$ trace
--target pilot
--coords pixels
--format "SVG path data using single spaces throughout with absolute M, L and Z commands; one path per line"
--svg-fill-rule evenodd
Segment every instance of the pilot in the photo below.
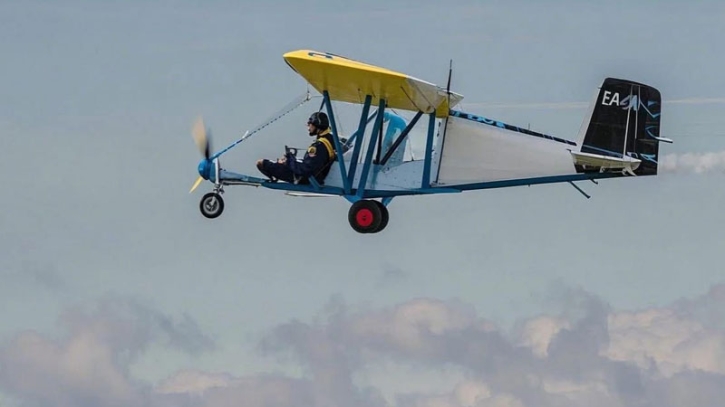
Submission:
M 312 176 L 318 184 L 322 185 L 335 158 L 334 142 L 332 136 L 327 115 L 323 112 L 314 112 L 307 121 L 309 135 L 316 137 L 315 141 L 309 146 L 302 160 L 298 161 L 294 151 L 287 149 L 286 154 L 275 162 L 267 159 L 259 159 L 256 164 L 260 172 L 269 178 L 273 182 L 280 180 L 297 184 L 309 184 L 309 180 Z

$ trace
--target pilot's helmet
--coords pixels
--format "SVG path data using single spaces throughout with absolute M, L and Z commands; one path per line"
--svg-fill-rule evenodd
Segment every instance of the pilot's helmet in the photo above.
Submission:
M 329 120 L 327 115 L 323 112 L 314 112 L 310 117 L 307 124 L 313 124 L 316 128 L 320 130 L 326 130 L 329 126 Z

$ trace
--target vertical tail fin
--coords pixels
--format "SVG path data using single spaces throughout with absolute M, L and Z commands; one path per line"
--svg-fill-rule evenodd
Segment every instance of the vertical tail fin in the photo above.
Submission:
M 585 119 L 579 138 L 581 145 L 579 152 L 627 160 L 633 159 L 641 161 L 634 171 L 635 175 L 656 175 L 658 168 L 659 141 L 672 142 L 668 139 L 660 138 L 661 100 L 660 92 L 651 86 L 627 80 L 606 77 L 590 108 L 591 116 Z M 600 170 L 600 168 L 589 168 L 577 165 L 579 172 Z

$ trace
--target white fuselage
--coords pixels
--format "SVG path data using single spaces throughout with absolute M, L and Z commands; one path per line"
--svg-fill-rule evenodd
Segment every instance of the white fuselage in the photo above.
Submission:
M 440 187 L 528 178 L 532 178 L 576 174 L 573 158 L 570 151 L 578 151 L 579 147 L 572 142 L 557 141 L 547 136 L 527 134 L 478 121 L 449 115 L 447 124 L 443 122 L 434 138 L 430 179 L 432 185 Z M 424 161 L 423 157 L 417 157 L 415 161 L 410 160 L 381 167 L 372 164 L 365 188 L 371 190 L 405 190 L 425 187 L 423 180 Z M 335 162 L 325 182 L 329 186 L 343 187 L 343 183 L 340 177 L 339 163 Z M 352 187 L 357 188 L 361 177 L 365 148 L 362 149 Z M 345 155 L 345 163 L 346 171 L 350 168 L 351 149 Z M 364 146 L 368 146 L 366 137 Z

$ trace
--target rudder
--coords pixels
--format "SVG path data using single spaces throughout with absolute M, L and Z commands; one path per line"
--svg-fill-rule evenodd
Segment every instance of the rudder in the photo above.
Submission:
M 580 152 L 621 158 L 625 155 L 640 160 L 641 164 L 633 171 L 637 175 L 656 175 L 658 170 L 658 162 L 659 142 L 668 140 L 660 138 L 661 98 L 660 92 L 651 86 L 627 80 L 606 77 L 590 109 L 591 115 L 582 128 L 585 133 L 580 135 Z M 585 168 L 578 167 L 576 171 L 585 172 Z

